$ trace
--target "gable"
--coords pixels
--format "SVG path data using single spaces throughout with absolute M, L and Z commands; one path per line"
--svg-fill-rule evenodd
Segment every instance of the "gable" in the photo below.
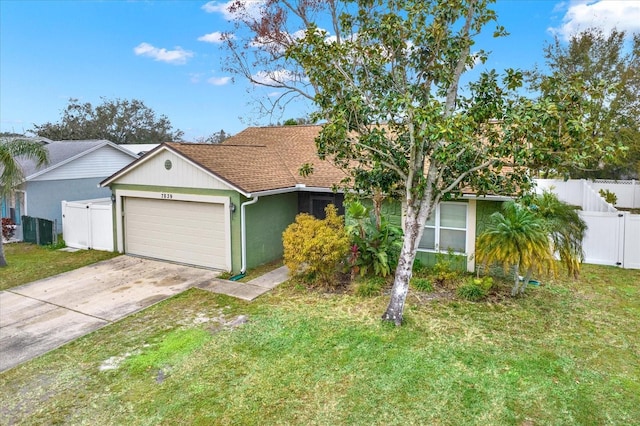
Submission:
M 108 176 L 132 162 L 134 159 L 131 155 L 107 145 L 105 145 L 97 149 L 59 166 L 52 169 L 41 174 L 36 173 L 35 176 L 29 178 L 28 181 L 44 181 L 73 179 L 94 178 L 100 178 Z
M 235 190 L 231 186 L 178 155 L 168 150 L 164 149 L 132 168 L 121 176 L 113 180 L 112 183 L 122 184 L 145 185 L 176 187 L 203 188 L 227 190 Z M 170 163 L 170 168 L 165 167 L 168 160 Z

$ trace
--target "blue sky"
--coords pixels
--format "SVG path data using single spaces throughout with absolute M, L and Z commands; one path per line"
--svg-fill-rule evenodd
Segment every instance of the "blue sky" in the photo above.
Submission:
M 255 92 L 247 82 L 221 71 L 226 54 L 215 41 L 215 32 L 230 29 L 224 12 L 226 1 L 58 1 L 0 0 L 0 131 L 24 132 L 36 124 L 58 121 L 70 97 L 97 105 L 101 98 L 139 99 L 155 111 L 168 117 L 174 127 L 185 131 L 185 140 L 192 141 L 223 129 L 234 134 L 248 126 L 269 124 L 269 118 L 256 113 L 255 95 L 266 92 Z M 492 53 L 485 67 L 501 70 L 509 67 L 526 69 L 542 62 L 543 43 L 551 41 L 554 33 L 563 38 L 581 28 L 599 26 L 606 30 L 615 27 L 631 32 L 640 30 L 640 1 L 625 0 L 583 1 L 547 1 L 499 0 L 495 6 L 500 22 L 510 33 L 510 37 L 495 39 L 488 36 L 478 40 L 478 45 Z M 272 121 L 303 116 L 310 111 L 309 107 L 297 106 Z

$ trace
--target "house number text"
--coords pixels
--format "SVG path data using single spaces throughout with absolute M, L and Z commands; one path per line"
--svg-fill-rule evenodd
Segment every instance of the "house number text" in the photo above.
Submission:
M 173 195 L 168 193 L 161 193 L 161 199 L 172 199 L 173 197 Z

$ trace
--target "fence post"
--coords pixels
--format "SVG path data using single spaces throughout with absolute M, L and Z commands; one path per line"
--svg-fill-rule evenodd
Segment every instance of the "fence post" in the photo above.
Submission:
M 39 218 L 35 218 L 36 239 L 36 244 L 39 245 L 40 245 L 40 220 Z

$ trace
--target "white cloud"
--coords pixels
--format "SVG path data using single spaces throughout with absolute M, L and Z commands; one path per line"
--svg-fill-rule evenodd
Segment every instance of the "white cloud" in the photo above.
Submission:
M 233 39 L 236 37 L 232 34 L 225 34 L 221 32 L 217 31 L 201 36 L 196 40 L 209 43 L 220 44 L 226 39 Z
M 624 0 L 608 0 L 604 1 L 600 0 L 596 1 L 592 0 L 574 0 L 568 3 L 564 2 L 557 5 L 556 8 L 562 7 L 566 11 L 560 26 L 556 28 L 549 28 L 550 32 L 566 40 L 579 31 L 594 27 L 599 28 L 606 32 L 610 32 L 614 28 L 620 30 L 624 30 L 630 33 L 636 31 L 640 31 L 640 2 Z
M 266 2 L 266 0 L 244 0 L 244 6 L 241 11 L 233 6 L 237 3 L 237 0 L 230 0 L 226 2 L 210 1 L 201 7 L 206 13 L 221 13 L 225 19 L 229 20 L 229 21 L 238 19 L 245 17 L 257 18 L 260 16 L 262 7 Z
M 173 64 L 185 64 L 188 59 L 194 56 L 193 52 L 187 51 L 180 47 L 176 47 L 175 50 L 168 50 L 164 48 L 158 48 L 148 43 L 144 42 L 134 48 L 134 53 L 139 56 L 143 56 L 153 58 L 154 60 Z
M 227 77 L 211 77 L 206 81 L 210 84 L 217 86 L 221 86 L 226 85 L 232 81 L 231 77 L 225 76 Z

